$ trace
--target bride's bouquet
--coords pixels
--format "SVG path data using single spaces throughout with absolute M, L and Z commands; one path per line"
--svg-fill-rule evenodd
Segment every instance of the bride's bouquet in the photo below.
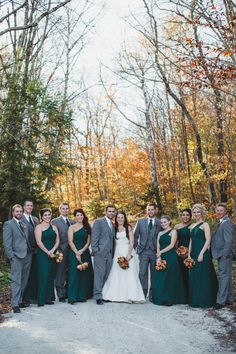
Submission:
M 183 259 L 187 258 L 188 256 L 188 248 L 184 246 L 181 246 L 177 248 L 176 251 L 176 253 L 179 254 L 177 255 Z
M 81 262 L 81 260 L 77 266 L 77 269 L 80 271 L 86 270 L 88 268 L 89 264 L 88 262 Z
M 192 269 L 195 264 L 195 261 L 191 258 L 186 258 L 184 261 L 184 265 L 188 268 L 190 269 L 191 267 Z
M 157 259 L 155 268 L 157 271 L 161 271 L 166 269 L 167 265 L 167 264 L 166 260 L 158 260 Z
M 61 263 L 63 259 L 63 253 L 59 250 L 58 249 L 54 255 L 54 258 L 57 263 Z
M 122 269 L 128 269 L 129 267 L 129 262 L 125 257 L 121 256 L 119 258 L 118 256 L 117 262 Z

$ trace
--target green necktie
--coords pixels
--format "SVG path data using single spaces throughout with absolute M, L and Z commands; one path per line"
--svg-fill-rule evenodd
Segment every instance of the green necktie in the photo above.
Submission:
M 149 231 L 151 231 L 153 226 L 152 219 L 150 219 L 148 226 Z

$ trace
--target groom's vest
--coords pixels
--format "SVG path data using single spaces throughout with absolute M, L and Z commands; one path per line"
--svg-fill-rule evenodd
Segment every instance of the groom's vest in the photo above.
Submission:
M 150 250 L 155 251 L 155 248 L 153 242 L 153 236 L 154 228 L 153 226 L 152 230 L 148 230 L 148 235 L 147 242 L 145 246 L 144 250 Z

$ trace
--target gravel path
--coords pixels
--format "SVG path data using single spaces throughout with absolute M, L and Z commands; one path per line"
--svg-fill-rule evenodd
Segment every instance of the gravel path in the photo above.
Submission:
M 27 309 L 23 309 L 21 314 L 8 314 L 5 321 L 0 326 L 0 352 L 5 354 L 10 353 L 27 354 L 31 353 L 38 354 L 60 353 L 89 354 L 117 353 L 121 354 L 158 353 L 162 354 L 199 353 L 223 353 L 236 352 L 232 349 L 223 347 L 217 338 L 227 333 L 228 328 L 224 326 L 222 321 L 211 316 L 209 310 L 192 309 L 185 305 L 169 307 L 156 306 L 150 303 L 142 304 L 129 304 L 107 303 L 102 306 L 97 306 L 93 299 L 87 302 L 74 305 L 60 303 L 39 308 L 34 305 Z M 233 323 L 233 316 L 228 308 L 220 311 L 229 322 Z

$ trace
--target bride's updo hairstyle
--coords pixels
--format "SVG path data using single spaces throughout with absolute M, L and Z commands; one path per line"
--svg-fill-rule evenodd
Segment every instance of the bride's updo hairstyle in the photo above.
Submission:
M 121 210 L 119 210 L 116 212 L 115 219 L 115 238 L 117 238 L 116 235 L 118 231 L 118 226 L 117 217 L 119 214 L 124 216 L 124 227 L 126 231 L 126 236 L 129 240 L 129 228 L 130 224 L 128 222 L 127 217 L 125 212 Z

